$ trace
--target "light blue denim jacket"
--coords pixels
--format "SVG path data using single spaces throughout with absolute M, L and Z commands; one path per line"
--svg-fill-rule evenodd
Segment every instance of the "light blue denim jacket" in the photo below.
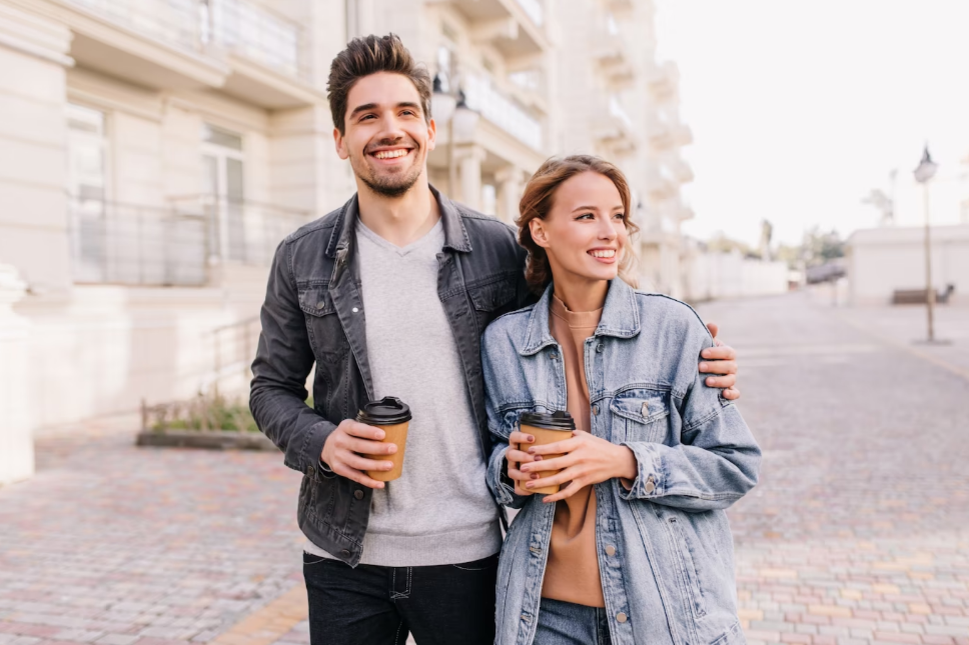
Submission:
M 701 350 L 714 344 L 699 316 L 688 306 L 664 295 L 640 293 L 618 278 L 611 283 L 598 328 L 585 342 L 584 356 L 591 408 L 590 431 L 596 436 L 630 447 L 638 461 L 638 475 L 628 492 L 616 478 L 596 485 L 596 542 L 602 584 L 613 645 L 731 645 L 745 641 L 737 616 L 732 539 L 725 509 L 755 486 L 762 454 L 736 407 L 721 396 L 720 390 L 705 386 L 697 367 Z M 567 388 L 561 350 L 549 331 L 550 286 L 538 303 L 497 319 L 486 330 L 482 348 L 488 422 L 494 445 L 489 463 L 489 485 L 500 504 L 522 509 L 512 522 L 501 553 L 497 591 L 497 645 L 530 645 L 534 640 L 555 505 L 541 503 L 542 495 L 517 496 L 504 473 L 508 438 L 523 412 L 566 410 Z

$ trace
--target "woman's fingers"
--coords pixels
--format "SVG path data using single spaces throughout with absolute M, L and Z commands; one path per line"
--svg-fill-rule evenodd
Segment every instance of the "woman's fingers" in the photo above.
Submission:
M 701 355 L 703 359 L 715 361 L 720 360 L 726 360 L 731 361 L 737 359 L 737 351 L 728 345 L 721 345 L 702 350 Z
M 509 444 L 523 444 L 527 445 L 534 442 L 534 436 L 530 434 L 517 431 L 512 431 L 509 437 Z
M 702 361 L 699 365 L 699 371 L 705 373 L 709 373 L 725 375 L 730 374 L 736 374 L 738 370 L 737 362 L 734 360 L 712 360 L 708 361 Z
M 581 437 L 573 436 L 574 437 L 548 444 L 532 446 L 527 449 L 527 452 L 532 455 L 540 455 L 559 454 L 571 452 L 580 446 L 583 441 Z
M 545 496 L 543 500 L 544 503 L 552 503 L 571 497 L 584 487 L 576 481 L 572 481 L 567 487 L 563 488 L 558 492 L 554 494 Z
M 534 456 L 526 452 L 514 449 L 510 449 L 506 452 L 505 459 L 510 463 L 529 463 L 534 461 Z
M 546 472 L 552 470 L 557 470 L 569 467 L 575 464 L 577 460 L 576 456 L 572 454 L 566 454 L 550 459 L 546 458 L 542 458 L 527 464 L 522 464 L 520 468 L 524 473 Z
M 740 391 L 735 387 L 731 387 L 724 390 L 723 393 L 724 398 L 731 400 L 736 400 L 740 398 Z
M 560 472 L 543 478 L 529 480 L 523 487 L 530 490 L 551 486 L 561 485 L 579 478 L 580 473 L 574 471 L 577 469 L 567 468 Z

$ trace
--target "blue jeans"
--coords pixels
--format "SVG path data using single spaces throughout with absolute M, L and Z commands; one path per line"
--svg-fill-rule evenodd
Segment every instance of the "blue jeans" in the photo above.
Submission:
M 611 641 L 609 631 L 606 609 L 586 606 L 546 598 L 542 598 L 538 618 L 538 626 L 533 645 L 610 645 Z

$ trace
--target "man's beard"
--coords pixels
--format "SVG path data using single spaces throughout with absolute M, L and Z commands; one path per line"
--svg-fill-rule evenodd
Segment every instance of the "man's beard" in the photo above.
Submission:
M 367 153 L 364 152 L 364 173 L 355 173 L 365 185 L 378 195 L 391 198 L 400 197 L 409 191 L 417 182 L 420 177 L 422 170 L 421 164 L 417 163 L 410 169 L 394 174 L 378 175 L 366 160 Z M 416 155 L 420 148 L 415 147 L 414 151 Z

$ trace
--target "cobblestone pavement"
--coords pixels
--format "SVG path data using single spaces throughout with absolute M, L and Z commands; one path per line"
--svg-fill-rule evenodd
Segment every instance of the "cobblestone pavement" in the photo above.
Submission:
M 950 328 L 956 338 L 954 361 L 908 342 L 925 334 L 918 312 L 893 310 L 840 310 L 813 304 L 801 294 L 781 298 L 715 303 L 700 308 L 703 318 L 721 323 L 725 338 L 742 353 L 741 410 L 766 452 L 760 486 L 730 511 L 736 546 L 741 617 L 750 643 L 802 643 L 850 645 L 881 643 L 969 644 L 969 409 L 969 372 L 961 371 L 968 329 Z M 944 314 L 947 321 L 968 317 L 956 310 Z
M 708 304 L 699 309 L 705 318 L 721 324 L 725 338 L 742 352 L 742 410 L 766 452 L 761 485 L 730 512 L 736 543 L 741 617 L 750 643 L 806 643 L 848 645 L 895 643 L 969 645 L 969 409 L 969 374 L 963 361 L 967 339 L 956 309 L 944 314 L 947 334 L 957 341 L 949 352 L 908 345 L 923 333 L 917 313 L 888 310 L 839 310 L 795 296 Z M 134 448 L 130 435 L 94 426 L 65 439 L 47 433 L 38 443 L 39 473 L 32 480 L 0 490 L 0 645 L 87 643 L 161 645 L 212 642 L 227 645 L 308 644 L 305 599 L 299 570 L 300 536 L 294 522 L 298 475 L 285 468 L 277 455 Z

